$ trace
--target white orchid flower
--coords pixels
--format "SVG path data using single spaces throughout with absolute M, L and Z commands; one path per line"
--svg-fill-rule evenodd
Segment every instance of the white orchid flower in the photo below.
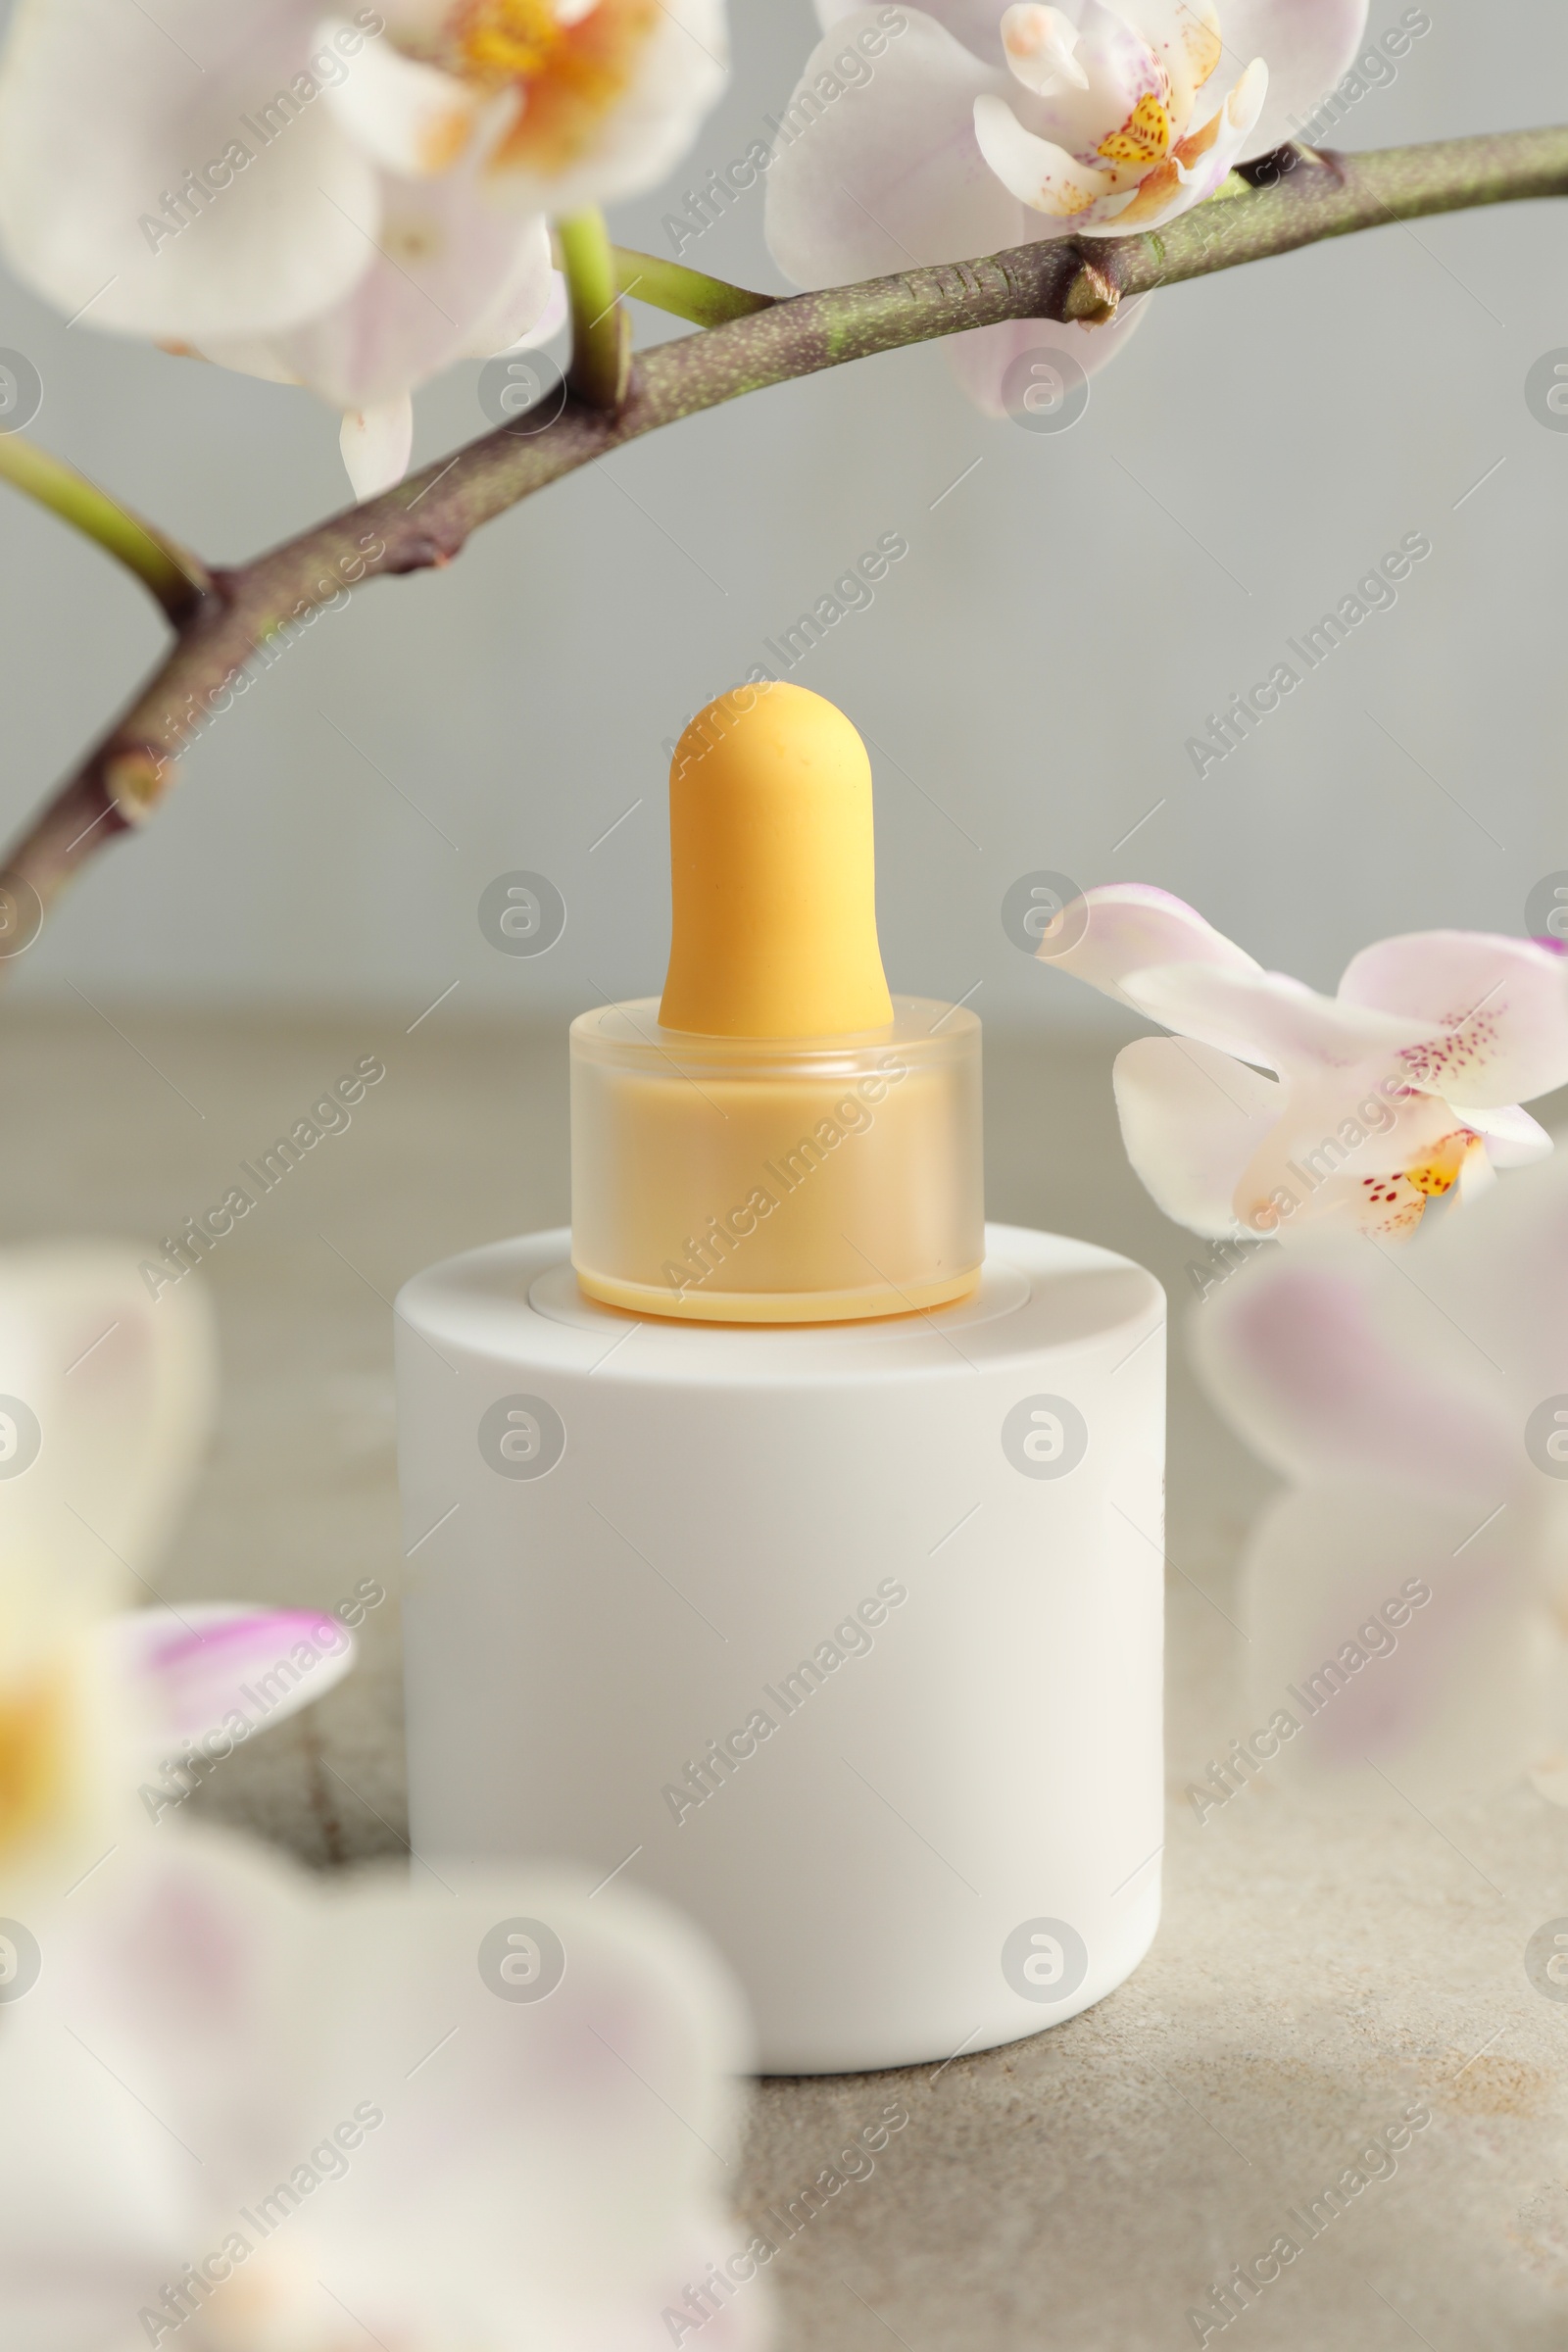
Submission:
M 1147 885 L 1093 888 L 1055 916 L 1037 953 L 1177 1033 L 1134 1042 L 1117 1056 L 1113 1078 L 1124 1142 L 1134 1168 L 1163 1212 L 1202 1236 L 1291 1239 L 1328 1217 L 1373 1237 L 1411 1233 L 1431 1200 L 1455 1190 L 1472 1198 L 1495 1173 L 1548 1154 L 1552 1141 L 1519 1103 L 1568 1082 L 1568 958 L 1544 943 L 1456 930 L 1412 934 L 1382 941 L 1353 956 L 1333 999 L 1265 969 L 1179 899 Z
M 1252 1725 L 1274 1729 L 1237 1769 L 1249 1779 L 1278 1751 L 1329 1768 L 1372 1763 L 1406 1795 L 1449 1795 L 1532 1770 L 1543 1792 L 1568 1802 L 1568 1162 L 1560 1156 L 1520 1176 L 1461 1217 L 1444 1219 L 1400 1252 L 1321 1235 L 1305 1250 L 1263 1255 L 1192 1313 L 1197 1363 L 1214 1399 L 1248 1442 L 1292 1483 L 1252 1535 L 1244 1571 Z
M 207 1303 L 193 1284 L 153 1301 L 129 1249 L 60 1244 L 0 1252 L 0 1896 L 19 1900 L 29 1886 L 59 1896 L 114 1843 L 159 1816 L 137 1793 L 192 1751 L 200 1766 L 324 1692 L 353 1662 L 348 1630 L 325 1612 L 267 1610 L 233 1604 L 123 1609 L 154 1594 L 146 1575 L 182 1503 L 208 1432 L 214 1339 Z
M 554 290 L 545 218 L 628 195 L 656 182 L 683 151 L 724 79 L 724 0 L 391 0 L 341 15 L 293 0 L 164 0 L 150 13 L 116 0 L 20 0 L 0 72 L 0 237 L 19 275 L 69 314 L 314 390 L 352 417 L 345 444 L 362 496 L 400 477 L 408 462 L 412 391 L 458 359 L 510 349 L 542 319 Z
M 746 2230 L 721 2220 L 716 2179 L 732 2153 L 736 2074 L 748 2055 L 734 1989 L 696 1933 L 648 1898 L 557 1870 L 479 1879 L 453 1871 L 418 1894 L 377 1872 L 330 1887 L 237 1838 L 186 1828 L 117 1850 L 66 1905 L 8 1925 L 20 1962 L 0 1996 L 0 2278 L 10 2340 L 31 2352 L 668 2352 L 675 2318 L 723 2352 L 764 2341 L 768 2292 Z
M 120 2352 L 172 2342 L 199 2352 L 652 2352 L 698 2330 L 721 2352 L 765 2340 L 769 2245 L 722 2218 L 714 2176 L 727 2161 L 746 2037 L 734 1986 L 696 1933 L 645 1897 L 564 1872 L 430 1875 L 418 1894 L 378 1873 L 334 1889 L 239 1839 L 172 1818 L 153 1826 L 133 1785 L 157 1746 L 249 1713 L 270 1720 L 316 1695 L 346 1663 L 346 1632 L 331 1616 L 210 1607 L 111 1614 L 171 1526 L 204 1438 L 212 1369 L 211 1323 L 193 1285 L 151 1299 L 132 1250 L 21 1250 L 0 1258 L 0 2294 L 10 2338 L 28 2352 Z
M 1058 7 L 999 5 L 997 0 L 932 0 L 928 7 L 842 6 L 840 0 L 816 0 L 826 36 L 811 54 L 782 123 L 767 180 L 767 235 L 778 266 L 799 285 L 815 288 L 928 264 L 955 262 L 1063 234 L 1112 238 L 1158 228 L 1212 193 L 1234 166 L 1279 148 L 1349 66 L 1365 26 L 1368 0 L 1130 0 L 1122 10 L 1081 0 Z M 955 364 L 981 405 L 1000 415 L 1002 375 L 1021 353 L 1063 348 L 1089 372 L 1126 341 L 1133 319 L 1095 329 L 1029 320 L 974 330 L 954 340 Z

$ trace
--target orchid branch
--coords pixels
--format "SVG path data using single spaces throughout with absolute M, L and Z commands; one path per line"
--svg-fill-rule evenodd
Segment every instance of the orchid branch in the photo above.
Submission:
M 778 301 L 645 352 L 632 367 L 619 402 L 604 404 L 605 375 L 577 384 L 553 424 L 529 434 L 502 427 L 370 502 L 340 514 L 242 568 L 219 574 L 186 612 L 172 654 L 78 770 L 22 834 L 0 873 L 0 888 L 49 904 L 105 841 L 150 814 L 171 787 L 179 752 L 246 682 L 245 672 L 266 638 L 365 579 L 449 564 L 475 529 L 562 476 L 655 429 L 756 391 L 892 349 L 1012 319 L 1104 321 L 1129 297 L 1368 228 L 1449 211 L 1568 194 L 1568 126 L 1475 137 L 1354 156 L 1285 150 L 1265 173 L 1186 214 L 1160 232 L 1123 240 L 1046 240 L 971 262 L 927 268 Z M 615 318 L 629 262 L 580 220 L 562 231 L 582 227 L 582 270 L 573 291 L 588 312 L 596 269 Z M 758 302 L 713 279 L 683 287 L 669 264 L 655 264 L 663 294 Z
M 0 476 L 105 548 L 140 579 L 178 627 L 213 586 L 208 572 L 196 558 L 142 520 L 63 461 L 15 434 L 0 436 Z

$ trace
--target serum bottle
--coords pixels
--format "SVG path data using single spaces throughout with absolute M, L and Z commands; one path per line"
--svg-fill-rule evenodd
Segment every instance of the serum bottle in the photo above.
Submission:
M 779 683 L 719 698 L 686 729 L 671 768 L 672 951 L 663 996 L 585 1013 L 571 1025 L 572 1226 L 469 1251 L 413 1278 L 397 1300 L 400 1467 L 411 1576 L 404 1603 L 413 1846 L 431 1860 L 554 1856 L 639 1881 L 692 1914 L 725 1952 L 750 1996 L 765 2072 L 821 2074 L 940 2060 L 1030 2034 L 1098 2001 L 1130 1974 L 1153 1937 L 1160 1896 L 1164 1298 L 1152 1276 L 1103 1249 L 983 1221 L 980 1024 L 970 1010 L 887 992 L 875 928 L 870 769 L 858 735 L 829 703 Z

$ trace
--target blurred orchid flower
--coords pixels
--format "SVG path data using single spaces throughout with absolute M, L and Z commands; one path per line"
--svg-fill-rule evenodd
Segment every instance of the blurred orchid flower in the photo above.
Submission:
M 1568 1163 L 1560 1157 L 1522 1175 L 1463 1217 L 1446 1219 L 1394 1258 L 1377 1247 L 1321 1236 L 1301 1250 L 1255 1259 L 1192 1318 L 1197 1366 L 1215 1401 L 1250 1446 L 1293 1483 L 1252 1534 L 1243 1573 L 1252 1700 L 1260 1722 L 1272 1708 L 1291 1718 L 1276 1733 L 1321 1768 L 1368 1760 L 1399 1787 L 1446 1796 L 1532 1770 L 1542 1792 L 1568 1803 Z
M 672 2313 L 724 2352 L 763 2341 L 768 2304 L 744 2233 L 721 2222 L 715 2177 L 728 2158 L 746 2040 L 733 1987 L 695 1932 L 647 1898 L 552 1870 L 484 1880 L 458 1873 L 419 1895 L 378 1872 L 330 1887 L 239 1839 L 189 1827 L 123 1846 L 60 1909 L 10 1927 L 24 1966 L 0 2014 L 0 2271 L 13 2339 L 30 2352 L 122 2352 L 173 2343 L 200 2352 L 668 2352 Z
M 354 2352 L 368 2336 L 394 2352 L 652 2352 L 702 2328 L 718 2352 L 742 2352 L 765 2339 L 768 2304 L 757 2273 L 774 2249 L 723 2223 L 713 2177 L 731 2134 L 746 2034 L 733 1985 L 695 1932 L 644 1897 L 556 1870 L 485 1878 L 459 1872 L 419 1894 L 376 1873 L 334 1890 L 237 1838 L 173 1820 L 156 1833 L 132 1794 L 139 1757 L 249 1707 L 268 1717 L 312 1698 L 346 1662 L 345 1629 L 317 1613 L 212 1608 L 107 1615 L 175 1513 L 204 1436 L 212 1357 L 210 1322 L 192 1287 L 151 1299 L 132 1251 L 22 1250 L 0 1260 L 0 2285 L 12 2335 L 30 2352 L 124 2352 L 176 2339 L 193 2352 Z
M 1177 1033 L 1128 1045 L 1114 1062 L 1114 1090 L 1128 1157 L 1159 1207 L 1177 1222 L 1209 1237 L 1291 1238 L 1330 1218 L 1370 1236 L 1408 1235 L 1431 1200 L 1455 1190 L 1470 1199 L 1494 1181 L 1494 1172 L 1549 1154 L 1552 1139 L 1518 1105 L 1568 1081 L 1568 959 L 1544 943 L 1460 931 L 1420 932 L 1380 942 L 1351 958 L 1332 999 L 1261 966 L 1176 897 L 1147 885 L 1093 888 L 1054 916 L 1037 953 Z
M 192 1285 L 152 1300 L 132 1250 L 110 1246 L 38 1246 L 0 1253 L 0 1888 L 11 1898 L 31 1885 L 57 1894 L 156 1809 L 136 1799 L 146 1775 L 195 1742 L 209 1762 L 242 1738 L 319 1696 L 353 1661 L 347 1629 L 320 1611 L 275 1611 L 230 1605 L 117 1612 L 127 1598 L 153 1591 L 143 1574 L 173 1526 L 206 1438 L 213 1377 L 213 1338 L 207 1302 Z
M 510 349 L 543 318 L 553 290 L 546 217 L 599 204 L 653 185 L 683 151 L 725 77 L 723 0 L 392 0 L 343 16 L 294 0 L 166 0 L 153 14 L 110 0 L 20 0 L 0 71 L 0 236 L 19 274 L 63 310 L 266 376 L 306 385 L 354 418 L 345 443 L 362 496 L 400 478 L 408 461 L 412 391 L 460 358 Z
M 1214 192 L 1235 165 L 1272 152 L 1320 102 L 1351 62 L 1365 25 L 1368 0 L 1132 0 L 1117 10 L 1092 0 L 1003 7 L 998 0 L 930 0 L 929 7 L 852 7 L 816 0 L 825 36 L 810 57 L 784 119 L 767 180 L 767 238 L 778 265 L 796 284 L 815 288 L 920 266 L 971 259 L 1046 237 L 1119 237 L 1158 228 Z M 1088 372 L 1124 343 L 1142 305 L 1128 320 L 1098 328 L 1028 320 L 973 330 L 953 340 L 955 365 L 981 405 L 1001 415 L 1003 374 L 1022 353 L 1064 349 Z

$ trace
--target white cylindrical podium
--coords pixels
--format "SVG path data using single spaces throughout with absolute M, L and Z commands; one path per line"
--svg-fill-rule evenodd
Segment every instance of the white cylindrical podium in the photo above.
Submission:
M 764 2072 L 820 2074 L 938 2060 L 1028 2035 L 1092 2004 L 1126 1978 L 1152 1941 L 1160 1903 L 1164 1299 L 1152 1275 L 1102 1249 L 993 1225 L 980 1289 L 959 1304 L 876 1322 L 776 1327 L 639 1320 L 583 1297 L 561 1230 L 449 1259 L 409 1282 L 398 1299 L 399 1444 L 409 1567 L 404 1605 L 413 1843 L 420 1857 L 574 1859 L 651 1886 L 697 1919 L 734 1966 L 752 2003 Z

